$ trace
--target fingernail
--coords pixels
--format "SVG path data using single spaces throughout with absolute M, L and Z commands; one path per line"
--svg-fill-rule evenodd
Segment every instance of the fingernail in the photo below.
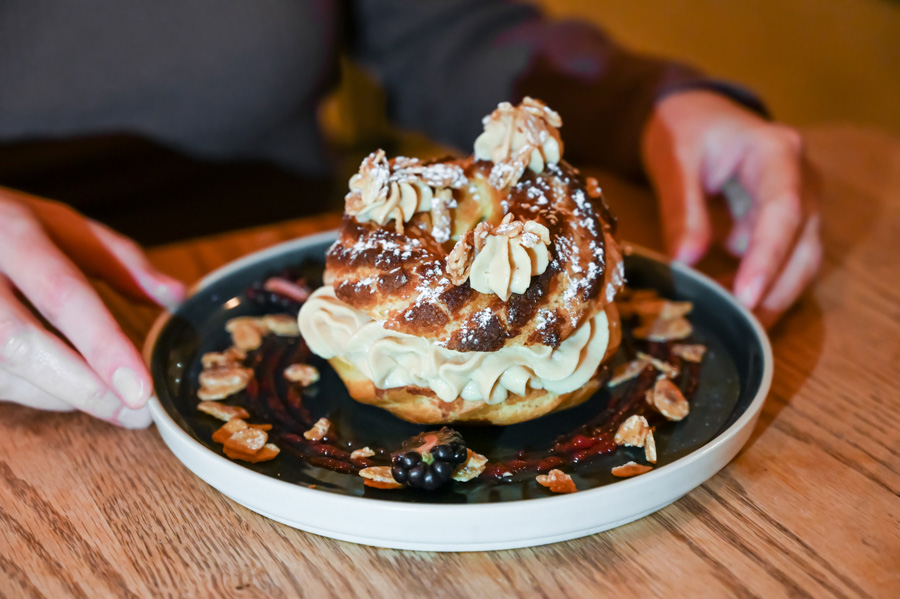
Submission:
M 180 304 L 183 298 L 182 287 L 181 283 L 171 278 L 160 273 L 157 277 L 153 278 L 147 277 L 140 277 L 139 284 L 157 303 L 171 311 Z
M 123 405 L 114 418 L 115 423 L 125 428 L 132 429 L 140 429 L 147 428 L 152 422 L 152 418 L 149 409 L 146 405 L 138 409 L 132 409 Z
M 179 293 L 174 292 L 172 288 L 166 285 L 159 284 L 152 292 L 154 298 L 159 304 L 167 309 L 167 310 L 172 311 L 181 303 L 183 296 Z
M 126 405 L 132 407 L 137 408 L 145 404 L 149 394 L 143 382 L 132 369 L 125 367 L 120 367 L 114 373 L 112 378 L 113 386 L 117 394 Z
M 753 309 L 759 302 L 765 280 L 763 276 L 759 275 L 735 290 L 736 298 L 749 309 Z

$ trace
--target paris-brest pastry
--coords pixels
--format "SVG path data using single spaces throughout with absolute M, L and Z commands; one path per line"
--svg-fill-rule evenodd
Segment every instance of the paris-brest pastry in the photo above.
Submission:
M 623 282 L 622 259 L 613 237 L 613 221 L 594 182 L 564 161 L 560 116 L 537 99 L 526 98 L 517 106 L 502 102 L 484 121 L 484 132 L 475 140 L 474 157 L 427 162 L 403 157 L 388 160 L 380 149 L 367 157 L 351 180 L 338 239 L 326 254 L 325 286 L 314 292 L 299 314 L 300 332 L 311 350 L 331 363 L 355 400 L 381 407 L 404 419 L 423 424 L 466 422 L 514 424 L 582 403 L 599 388 L 601 363 L 617 349 L 621 330 L 613 299 Z

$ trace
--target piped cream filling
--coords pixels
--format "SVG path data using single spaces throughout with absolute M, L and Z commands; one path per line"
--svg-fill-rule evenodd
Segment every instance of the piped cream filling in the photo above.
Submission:
M 443 401 L 452 402 L 458 398 L 495 404 L 502 402 L 511 394 L 525 396 L 530 390 L 545 389 L 556 394 L 572 392 L 586 384 L 595 373 L 609 345 L 610 327 L 606 312 L 602 311 L 579 327 L 556 348 L 543 345 L 511 346 L 492 352 L 459 352 L 445 348 L 427 339 L 387 329 L 363 312 L 355 309 L 337 299 L 331 286 L 326 286 L 315 291 L 303 306 L 298 317 L 301 334 L 312 351 L 325 359 L 339 357 L 351 364 L 379 388 L 386 389 L 409 386 L 429 388 Z

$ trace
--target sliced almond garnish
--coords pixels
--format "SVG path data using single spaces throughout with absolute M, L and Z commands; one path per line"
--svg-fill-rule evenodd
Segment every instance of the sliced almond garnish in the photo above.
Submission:
M 223 399 L 245 389 L 254 374 L 252 370 L 238 366 L 223 366 L 202 371 L 199 377 L 201 387 L 197 394 L 198 398 L 205 401 Z
M 267 442 L 268 438 L 266 431 L 273 427 L 268 424 L 249 424 L 241 418 L 232 418 L 216 431 L 212 436 L 212 440 L 223 445 L 223 451 L 227 457 L 255 463 L 271 460 L 281 451 L 276 445 Z
M 447 257 L 447 264 L 445 270 L 449 279 L 453 285 L 461 285 L 468 279 L 469 273 L 475 254 L 473 246 L 473 235 L 468 233 L 461 236 L 450 252 Z
M 223 352 L 209 352 L 202 355 L 201 362 L 204 369 L 209 369 L 235 366 L 239 366 L 241 361 L 246 358 L 246 353 L 234 347 L 231 347 Z
M 688 402 L 678 387 L 668 379 L 664 378 L 660 378 L 655 384 L 653 388 L 647 391 L 646 396 L 647 403 L 653 407 L 662 415 L 667 419 L 671 421 L 679 421 L 686 417 L 689 413 L 690 407 Z
M 674 344 L 672 347 L 672 353 L 676 356 L 686 361 L 697 363 L 701 363 L 707 349 L 705 345 L 699 344 Z
M 260 318 L 252 317 L 238 317 L 228 320 L 225 328 L 231 334 L 233 345 L 241 351 L 249 351 L 257 349 L 261 345 L 263 336 L 267 331 Z
M 199 381 L 202 386 L 209 386 L 211 387 L 240 385 L 245 386 L 250 377 L 252 372 L 248 369 L 239 367 L 223 367 L 202 371 L 199 377 Z
M 479 476 L 484 470 L 488 461 L 486 457 L 467 448 L 467 460 L 455 469 L 452 476 L 453 480 L 461 482 L 467 482 Z
M 375 455 L 375 452 L 367 446 L 362 448 L 352 451 L 350 455 L 351 460 L 358 460 L 367 458 Z
M 266 443 L 260 450 L 254 453 L 247 453 L 231 449 L 227 446 L 222 449 L 228 458 L 237 459 L 253 463 L 257 463 L 271 460 L 280 453 L 280 449 L 275 445 L 271 443 Z
M 204 401 L 197 405 L 198 410 L 223 421 L 227 422 L 234 418 L 244 419 L 249 418 L 250 414 L 243 408 L 239 406 L 231 406 L 212 401 Z
M 688 301 L 675 301 L 665 300 L 656 315 L 657 319 L 667 320 L 671 320 L 687 316 L 693 309 L 693 303 Z
M 266 330 L 278 336 L 289 337 L 294 337 L 299 335 L 299 328 L 297 318 L 287 314 L 276 314 L 272 315 L 267 315 L 262 317 L 262 324 Z
M 538 475 L 535 480 L 541 485 L 548 488 L 551 492 L 558 493 L 572 493 L 577 491 L 577 487 L 572 479 L 569 475 L 558 469 L 554 469 L 549 471 L 546 475 Z
M 650 430 L 647 435 L 644 446 L 646 460 L 654 465 L 657 461 L 657 455 L 655 439 L 653 435 L 653 431 Z
M 395 480 L 391 473 L 391 467 L 387 466 L 375 466 L 362 469 L 359 471 L 359 475 L 364 478 L 364 485 L 381 489 L 398 489 L 404 486 Z
M 669 378 L 674 378 L 678 376 L 679 372 L 678 368 L 673 365 L 642 352 L 637 352 L 638 359 L 644 360 L 650 364 L 659 371 Z
M 248 427 L 248 428 L 236 431 L 224 441 L 223 445 L 228 448 L 237 451 L 253 454 L 260 450 L 268 442 L 268 436 L 266 432 L 258 428 Z
M 637 447 L 644 447 L 646 438 L 651 432 L 649 424 L 645 417 L 640 415 L 633 415 L 620 424 L 614 437 L 614 440 L 617 445 L 621 445 Z
M 322 417 L 316 422 L 311 429 L 303 433 L 304 438 L 311 441 L 320 441 L 326 436 L 331 426 L 330 421 L 326 418 Z
M 680 317 L 672 319 L 657 319 L 634 329 L 633 332 L 634 337 L 654 341 L 660 341 L 679 340 L 684 339 L 690 336 L 692 332 L 692 327 L 687 319 Z
M 625 478 L 640 475 L 650 471 L 654 468 L 650 466 L 639 464 L 633 461 L 630 461 L 625 464 L 615 467 L 611 469 L 611 474 L 617 477 Z
M 288 381 L 299 383 L 301 386 L 306 387 L 311 385 L 320 379 L 320 372 L 314 367 L 307 364 L 293 364 L 284 369 L 284 376 Z
M 243 420 L 239 418 L 233 418 L 227 422 L 221 427 L 213 433 L 212 437 L 213 441 L 222 444 L 233 434 L 238 431 L 248 428 L 249 425 Z
M 613 375 L 608 384 L 610 388 L 638 377 L 650 363 L 640 358 L 621 365 L 614 370 Z

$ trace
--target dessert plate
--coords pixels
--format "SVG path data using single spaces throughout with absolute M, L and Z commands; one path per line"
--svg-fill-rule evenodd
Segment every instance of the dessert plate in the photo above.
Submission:
M 439 551 L 466 551 L 516 548 L 573 539 L 616 527 L 661 509 L 710 478 L 736 455 L 751 433 L 772 381 L 772 356 L 767 336 L 755 319 L 715 282 L 684 265 L 670 264 L 651 252 L 637 249 L 625 260 L 626 276 L 634 288 L 654 288 L 668 298 L 693 301 L 694 341 L 708 346 L 688 419 L 661 427 L 656 433 L 659 461 L 652 472 L 626 480 L 611 477 L 610 468 L 632 459 L 625 448 L 599 459 L 572 475 L 580 491 L 569 495 L 552 495 L 532 479 L 511 484 L 455 483 L 452 490 L 431 494 L 407 490 L 389 491 L 365 487 L 360 477 L 314 467 L 285 451 L 274 460 L 254 465 L 227 459 L 210 436 L 221 423 L 195 410 L 201 353 L 222 350 L 231 343 L 223 325 L 230 317 L 263 314 L 263 308 L 243 298 L 245 288 L 283 269 L 303 265 L 315 271 L 336 234 L 330 232 L 289 242 L 244 257 L 215 271 L 196 284 L 189 298 L 172 314 L 162 315 L 150 332 L 144 349 L 158 395 L 149 405 L 160 434 L 175 456 L 207 483 L 253 511 L 296 528 L 337 539 L 383 547 Z M 383 410 L 355 403 L 326 362 L 313 358 L 323 377 L 303 400 L 313 418 L 328 416 L 345 437 L 364 445 L 399 448 L 400 441 L 427 428 L 403 422 Z M 460 427 L 469 447 L 492 458 L 546 445 L 602 410 L 609 395 L 603 390 L 582 406 L 526 423 L 507 427 Z

